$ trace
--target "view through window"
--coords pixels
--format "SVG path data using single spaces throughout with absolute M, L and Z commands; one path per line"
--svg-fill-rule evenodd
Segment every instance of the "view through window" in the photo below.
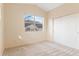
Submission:
M 25 31 L 42 31 L 43 29 L 43 25 L 44 17 L 40 16 L 25 16 L 24 20 L 25 26 Z

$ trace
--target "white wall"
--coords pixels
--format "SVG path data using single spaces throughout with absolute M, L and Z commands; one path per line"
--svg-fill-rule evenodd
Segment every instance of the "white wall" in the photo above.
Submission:
M 48 18 L 48 41 L 53 41 L 54 32 L 54 28 L 53 30 L 54 26 L 53 28 L 54 24 L 54 20 L 50 15 Z
M 2 14 L 1 15 L 2 11 L 2 5 L 0 3 L 0 57 L 2 55 L 3 51 L 3 25 Z
M 70 47 L 77 48 L 79 49 L 79 14 L 74 14 L 72 15 L 66 16 L 56 19 L 54 19 L 54 41 L 55 41 L 62 44 Z
M 5 48 L 9 48 L 19 46 L 20 45 L 31 44 L 45 40 L 46 40 L 46 32 L 47 34 L 46 30 L 47 28 L 46 29 L 47 24 L 46 26 L 47 17 L 47 13 L 38 7 L 34 5 L 24 4 L 4 4 L 4 9 L 5 19 L 4 23 L 5 21 L 5 40 L 6 38 L 5 43 Z M 30 14 L 34 15 L 43 16 L 45 18 L 44 21 L 44 31 L 36 32 L 25 32 L 24 23 L 24 16 L 27 15 Z M 23 38 L 19 39 L 19 37 L 20 36 Z

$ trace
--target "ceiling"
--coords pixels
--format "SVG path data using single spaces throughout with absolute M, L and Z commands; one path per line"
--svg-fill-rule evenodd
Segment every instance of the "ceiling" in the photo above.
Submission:
M 62 5 L 64 4 L 62 3 L 37 3 L 39 4 L 34 4 L 46 11 L 49 11 L 53 9 Z

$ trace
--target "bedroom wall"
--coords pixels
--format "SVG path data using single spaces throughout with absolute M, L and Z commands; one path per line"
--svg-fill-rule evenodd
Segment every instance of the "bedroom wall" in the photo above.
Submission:
M 9 48 L 21 45 L 27 44 L 31 44 L 41 41 L 46 40 L 47 34 L 46 35 L 47 31 L 46 33 L 47 27 L 47 23 L 46 25 L 47 21 L 47 16 L 46 12 L 42 10 L 36 6 L 35 5 L 23 4 L 4 4 L 5 8 L 4 6 L 5 21 L 5 40 L 6 38 L 5 44 L 5 48 Z M 45 17 L 44 22 L 45 20 L 44 25 L 44 31 L 38 32 L 25 32 L 24 28 L 25 30 L 24 25 L 24 18 L 23 20 L 24 15 L 30 14 L 29 13 L 33 15 L 44 16 Z M 19 39 L 19 37 L 20 36 L 23 38 Z
M 53 41 L 54 35 L 54 20 L 52 16 L 48 13 L 48 18 L 47 22 L 48 20 L 47 25 L 48 25 L 47 28 L 48 26 L 47 31 L 47 36 L 48 34 L 47 38 L 48 36 L 47 40 L 49 41 Z
M 5 47 L 8 48 L 17 46 L 27 44 L 29 44 L 45 40 L 48 40 L 53 41 L 54 39 L 53 35 L 54 37 L 54 19 L 61 18 L 61 17 L 77 13 L 79 12 L 79 4 L 75 4 L 71 3 L 73 4 L 64 4 L 61 6 L 54 9 L 47 13 L 36 6 L 35 5 L 31 5 L 27 4 L 28 5 L 24 4 L 4 4 L 5 8 L 4 6 L 5 21 L 5 34 L 6 32 L 5 37 L 6 41 L 5 42 Z M 24 23 L 23 16 L 29 13 L 33 13 L 31 14 L 36 15 L 44 16 L 45 17 L 44 30 L 45 31 L 39 32 L 25 32 L 24 27 Z M 17 37 L 21 36 L 23 38 L 20 39 Z
M 53 41 L 59 42 L 57 42 L 64 45 L 69 46 L 69 47 L 78 48 L 79 49 L 78 41 L 79 42 L 79 36 L 77 32 L 78 29 L 76 28 L 79 25 L 77 22 L 78 22 L 78 19 L 79 19 L 79 4 L 75 4 L 75 3 L 67 3 L 67 4 L 63 4 L 62 6 L 60 6 L 54 9 L 54 10 L 52 10 L 49 12 L 49 16 L 51 16 L 52 17 L 52 21 L 54 19 L 54 22 L 52 22 L 53 24 L 52 26 L 53 26 L 53 29 L 54 29 L 54 34 L 52 36 L 54 35 L 54 37 L 53 37 Z M 53 32 L 52 32 L 53 33 Z
M 3 24 L 2 11 L 2 4 L 0 4 L 0 57 L 3 53 L 4 48 L 4 44 L 2 43 L 4 43 L 3 38 Z
M 48 26 L 47 31 L 48 35 L 47 36 L 47 40 L 49 41 L 53 41 L 54 39 L 54 21 L 55 19 L 63 17 L 69 15 L 77 13 L 79 13 L 79 4 L 75 3 L 65 3 L 60 6 L 48 12 L 48 15 L 47 26 L 48 24 L 47 28 Z

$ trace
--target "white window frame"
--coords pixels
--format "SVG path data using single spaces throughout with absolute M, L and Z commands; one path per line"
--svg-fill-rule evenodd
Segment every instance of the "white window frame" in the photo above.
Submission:
M 41 31 L 44 31 L 44 19 L 46 19 L 42 16 L 39 17 L 43 17 L 42 24 L 42 30 Z M 40 31 L 36 31 L 34 28 L 34 31 L 25 31 L 28 32 L 40 32 Z M 34 23 L 33 23 L 35 27 L 35 15 L 34 17 Z M 30 22 L 23 22 L 26 23 L 32 23 Z M 26 16 L 28 16 L 27 14 Z M 31 14 L 31 16 L 32 16 L 32 15 Z

